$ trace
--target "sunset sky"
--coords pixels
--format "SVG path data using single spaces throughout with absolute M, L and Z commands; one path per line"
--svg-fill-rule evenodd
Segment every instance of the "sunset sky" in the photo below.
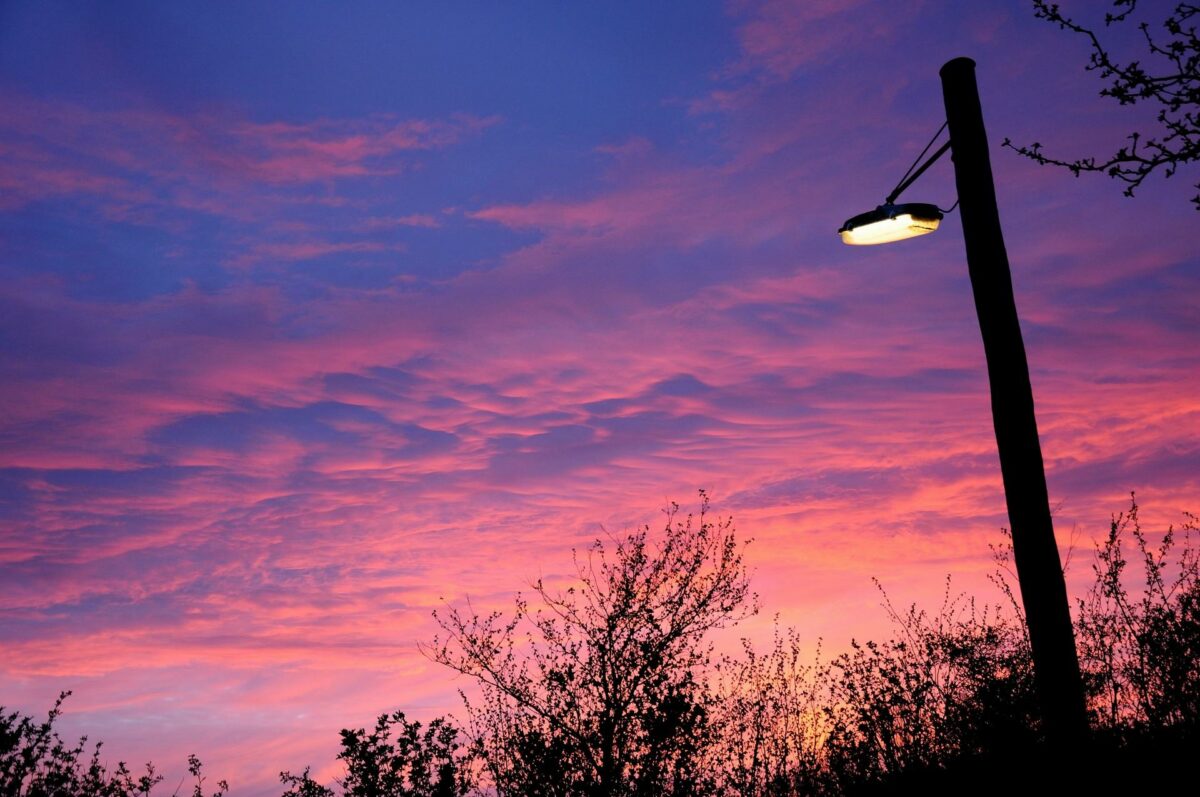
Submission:
M 670 500 L 692 510 L 701 487 L 744 536 L 764 612 L 741 631 L 767 642 L 773 615 L 828 651 L 888 630 L 873 575 L 897 603 L 937 603 L 945 581 L 992 599 L 985 577 L 1006 520 L 981 347 L 956 212 L 935 235 L 880 248 L 843 247 L 835 232 L 845 218 L 877 206 L 944 120 L 938 68 L 956 55 L 975 58 L 1002 217 L 1027 347 L 1060 546 L 1075 545 L 1067 580 L 1076 592 L 1088 581 L 1091 545 L 1136 489 L 1147 525 L 1159 529 L 1200 508 L 1200 216 L 1190 203 L 1197 172 L 1151 178 L 1132 200 L 1112 180 L 1040 167 L 999 146 L 1005 136 L 1064 157 L 1112 152 L 1155 111 L 1101 99 L 1085 41 L 1034 18 L 1028 2 L 823 0 L 704 2 L 14 3 L 0 8 L 0 705 L 41 715 L 69 688 L 64 729 L 102 739 L 112 760 L 155 761 L 173 788 L 189 751 L 243 795 L 276 794 L 279 769 L 336 773 L 337 730 L 398 708 L 419 719 L 461 710 L 460 680 L 421 655 L 441 602 L 502 609 L 535 578 L 567 575 L 573 546 L 660 520 Z M 904 195 L 948 207 L 956 200 L 948 157 Z M 1139 53 L 1135 27 L 1107 30 L 1119 53 Z M 1101 27 L 1103 3 L 1062 3 Z

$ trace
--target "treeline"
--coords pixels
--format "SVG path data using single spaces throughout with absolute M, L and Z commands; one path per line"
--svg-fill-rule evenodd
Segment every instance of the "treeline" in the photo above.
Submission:
M 1107 791 L 1156 788 L 1187 772 L 1200 728 L 1200 556 L 1195 517 L 1153 539 L 1139 525 L 1137 503 L 1113 519 L 1108 535 L 1096 547 L 1091 588 L 1076 606 L 1076 637 L 1088 695 L 1094 740 L 1086 751 L 1048 751 L 1040 727 L 1025 625 L 1007 576 L 1008 548 L 996 548 L 998 602 L 985 607 L 948 589 L 940 611 L 898 610 L 883 596 L 896 631 L 886 642 L 853 642 L 847 652 L 827 659 L 783 628 L 763 650 L 746 639 L 737 655 L 716 655 L 710 636 L 760 610 L 731 520 L 712 520 L 704 493 L 698 514 L 683 516 L 672 506 L 660 535 L 644 529 L 575 554 L 576 583 L 560 589 L 539 582 L 506 613 L 479 614 L 451 607 L 434 614 L 442 631 L 425 650 L 429 657 L 476 680 L 478 697 L 466 702 L 464 724 L 442 717 L 422 726 L 398 712 L 380 717 L 374 728 L 341 731 L 343 776 L 331 785 L 315 782 L 308 771 L 280 773 L 284 797 L 382 796 L 451 797 L 478 794 L 578 797 L 831 795 L 878 791 L 980 791 L 1068 784 Z M 101 761 L 99 745 L 63 743 L 53 728 L 61 707 L 57 703 L 45 722 L 0 710 L 0 795 L 146 796 L 162 781 L 151 766 L 135 777 L 122 763 L 110 772 Z M 198 759 L 189 759 L 193 797 L 225 794 L 224 781 L 209 792 Z

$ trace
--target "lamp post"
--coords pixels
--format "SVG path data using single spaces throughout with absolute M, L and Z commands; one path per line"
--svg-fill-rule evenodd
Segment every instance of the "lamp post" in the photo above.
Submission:
M 1011 530 L 1015 564 L 1030 640 L 1038 695 L 1048 740 L 1055 748 L 1075 749 L 1084 743 L 1089 727 L 1064 578 L 1053 530 L 1026 355 L 1017 316 L 1009 266 L 1000 225 L 973 60 L 958 57 L 944 65 L 940 71 L 967 261 L 987 362 L 993 420 Z M 893 192 L 879 209 L 850 219 L 840 231 L 847 243 L 879 243 L 933 231 L 942 214 L 901 213 L 903 209 L 936 207 L 925 205 L 893 205 L 895 198 L 946 150 L 945 146 Z

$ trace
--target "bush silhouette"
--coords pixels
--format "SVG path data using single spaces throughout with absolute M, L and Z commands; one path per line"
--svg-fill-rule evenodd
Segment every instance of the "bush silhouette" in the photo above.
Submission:
M 706 636 L 715 629 L 731 626 L 755 610 L 741 551 L 730 522 L 710 521 L 707 496 L 702 492 L 699 515 L 679 519 L 677 505 L 669 508 L 663 533 L 652 543 L 647 527 L 607 545 L 598 540 L 584 557 L 575 556 L 577 585 L 558 592 L 539 581 L 532 586 L 538 603 L 534 606 L 518 595 L 512 616 L 466 614 L 452 607 L 436 614 L 444 633 L 428 651 L 432 658 L 478 681 L 483 701 L 468 704 L 472 732 L 495 791 L 501 795 L 688 795 L 712 793 L 715 775 L 705 763 L 714 745 L 713 699 L 705 677 L 713 656 Z
M 1200 727 L 1200 565 L 1194 517 L 1158 536 L 1142 530 L 1135 499 L 1096 546 L 1091 588 L 1077 603 L 1076 633 L 1094 732 L 1092 748 L 1065 762 L 1047 754 L 1038 717 L 1029 648 L 1022 612 L 1006 577 L 1009 548 L 996 548 L 1000 603 L 985 606 L 947 586 L 938 611 L 899 610 L 882 598 L 896 630 L 888 640 L 851 643 L 850 650 L 828 659 L 806 647 L 794 630 L 777 627 L 772 644 L 762 653 L 747 639 L 736 655 L 714 656 L 708 633 L 734 624 L 757 609 L 732 521 L 712 522 L 703 492 L 699 515 L 681 518 L 672 504 L 663 533 L 652 539 L 647 528 L 597 544 L 575 560 L 577 583 L 559 591 L 537 581 L 533 605 L 519 595 L 511 617 L 447 609 L 437 615 L 444 634 L 426 651 L 432 658 L 479 681 L 482 697 L 468 704 L 469 726 L 464 732 L 444 717 L 423 725 L 398 712 L 380 716 L 373 729 L 342 730 L 340 755 L 346 774 L 332 786 L 283 771 L 284 797 L 464 797 L 468 794 L 603 797 L 653 795 L 782 797 L 866 793 L 950 793 L 1056 787 L 1100 793 L 1158 791 L 1187 778 Z M 65 743 L 54 729 L 66 692 L 42 722 L 0 708 L 0 796 L 149 797 L 162 780 L 150 764 L 136 776 L 122 762 L 110 770 L 100 759 L 101 744 Z M 200 761 L 189 756 L 193 797 L 206 795 Z M 212 797 L 226 794 L 220 781 Z
M 1195 548 L 1196 518 L 1188 514 L 1185 525 L 1167 530 L 1156 547 L 1141 528 L 1135 496 L 1128 511 L 1113 518 L 1108 536 L 1097 547 L 1093 570 L 1096 577 L 1087 595 L 1079 600 L 1077 629 L 1082 662 L 1092 700 L 1094 722 L 1100 728 L 1121 737 L 1171 728 L 1196 728 L 1200 723 L 1200 582 L 1200 552 Z M 1128 548 L 1141 566 L 1141 585 L 1132 592 L 1127 584 Z
M 122 761 L 111 772 L 101 760 L 102 742 L 95 742 L 90 756 L 86 753 L 87 737 L 83 737 L 73 745 L 61 739 L 54 725 L 61 715 L 63 703 L 71 693 L 67 691 L 60 694 L 46 720 L 40 723 L 18 712 L 6 713 L 0 706 L 0 795 L 7 797 L 147 797 L 163 779 L 150 763 L 146 765 L 144 774 L 135 776 Z M 190 754 L 188 770 L 194 780 L 192 797 L 205 797 L 202 763 Z M 209 797 L 222 797 L 229 789 L 225 781 L 219 781 L 216 790 Z
M 433 719 L 423 731 L 421 722 L 409 722 L 402 711 L 380 715 L 373 730 L 341 730 L 341 751 L 338 757 L 346 766 L 346 775 L 340 783 L 341 793 L 347 797 L 464 797 L 472 787 L 472 766 L 470 754 L 462 750 L 458 740 L 460 731 L 446 718 Z M 282 797 L 334 797 L 335 791 L 310 779 L 308 768 L 299 776 L 283 771 L 279 778 L 289 788 Z
M 739 795 L 852 794 L 872 789 L 896 791 L 1036 787 L 1012 760 L 1038 762 L 1074 790 L 1088 786 L 1105 794 L 1119 787 L 1141 792 L 1185 773 L 1200 723 L 1200 553 L 1195 545 L 1196 519 L 1189 515 L 1183 527 L 1168 529 L 1155 546 L 1139 524 L 1135 500 L 1128 511 L 1113 518 L 1108 536 L 1096 546 L 1092 588 L 1078 603 L 1076 632 L 1096 737 L 1083 759 L 1067 763 L 1049 758 L 1043 746 L 1026 631 L 1021 610 L 1006 577 L 1012 549 L 995 548 L 998 568 L 993 578 L 1005 600 L 985 608 L 947 588 L 941 609 L 933 615 L 914 607 L 898 612 L 884 594 L 884 607 L 895 623 L 896 634 L 885 641 L 853 642 L 850 650 L 828 661 L 804 662 L 795 633 L 776 634 L 774 648 L 759 656 L 747 640 L 742 658 L 722 663 L 726 673 L 721 700 L 728 730 L 722 741 L 725 779 Z

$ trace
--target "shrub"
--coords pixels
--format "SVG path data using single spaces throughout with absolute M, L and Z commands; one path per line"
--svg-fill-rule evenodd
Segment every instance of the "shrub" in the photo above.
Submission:
M 472 787 L 472 760 L 470 754 L 462 750 L 458 741 L 459 731 L 447 718 L 435 718 L 423 731 L 421 722 L 408 721 L 402 711 L 380 715 L 373 730 L 341 730 L 341 751 L 338 757 L 346 766 L 346 774 L 340 785 L 344 797 L 463 797 Z M 307 767 L 300 776 L 284 771 L 280 775 L 281 782 L 290 787 L 282 797 L 334 797 L 335 791 L 312 780 Z
M 519 594 L 511 618 L 495 613 L 483 617 L 450 608 L 436 615 L 445 635 L 430 650 L 432 658 L 477 680 L 483 693 L 482 702 L 468 705 L 474 735 L 493 785 L 499 795 L 694 795 L 710 791 L 712 774 L 704 762 L 713 742 L 712 697 L 705 677 L 712 658 L 708 632 L 732 625 L 754 609 L 741 550 L 729 521 L 712 523 L 707 514 L 708 498 L 702 491 L 699 516 L 678 519 L 678 506 L 671 506 L 661 538 L 652 544 L 646 527 L 608 545 L 598 540 L 584 558 L 576 557 L 576 585 L 556 592 L 539 581 L 533 585 L 539 606 L 532 607 Z
M 62 712 L 61 708 L 70 691 L 60 694 L 45 721 L 40 723 L 18 712 L 6 713 L 0 706 L 0 793 L 6 797 L 147 797 L 162 779 L 151 764 L 146 765 L 144 774 L 135 776 L 122 761 L 111 771 L 100 761 L 102 742 L 95 742 L 90 756 L 86 754 L 87 737 L 82 737 L 73 745 L 62 740 L 54 726 Z M 205 797 L 201 762 L 193 755 L 189 755 L 189 772 L 194 779 L 193 797 Z M 212 797 L 221 797 L 229 790 L 225 781 L 220 781 Z
M 1095 578 L 1088 594 L 1078 602 L 1077 640 L 1096 725 L 1118 736 L 1200 725 L 1200 587 L 1200 553 L 1195 546 L 1196 518 L 1190 515 L 1180 528 L 1169 527 L 1156 547 L 1140 526 L 1136 497 L 1132 497 L 1129 511 L 1113 517 L 1107 537 L 1097 545 L 1093 569 Z M 1141 564 L 1141 584 L 1133 588 L 1127 576 L 1130 554 Z

